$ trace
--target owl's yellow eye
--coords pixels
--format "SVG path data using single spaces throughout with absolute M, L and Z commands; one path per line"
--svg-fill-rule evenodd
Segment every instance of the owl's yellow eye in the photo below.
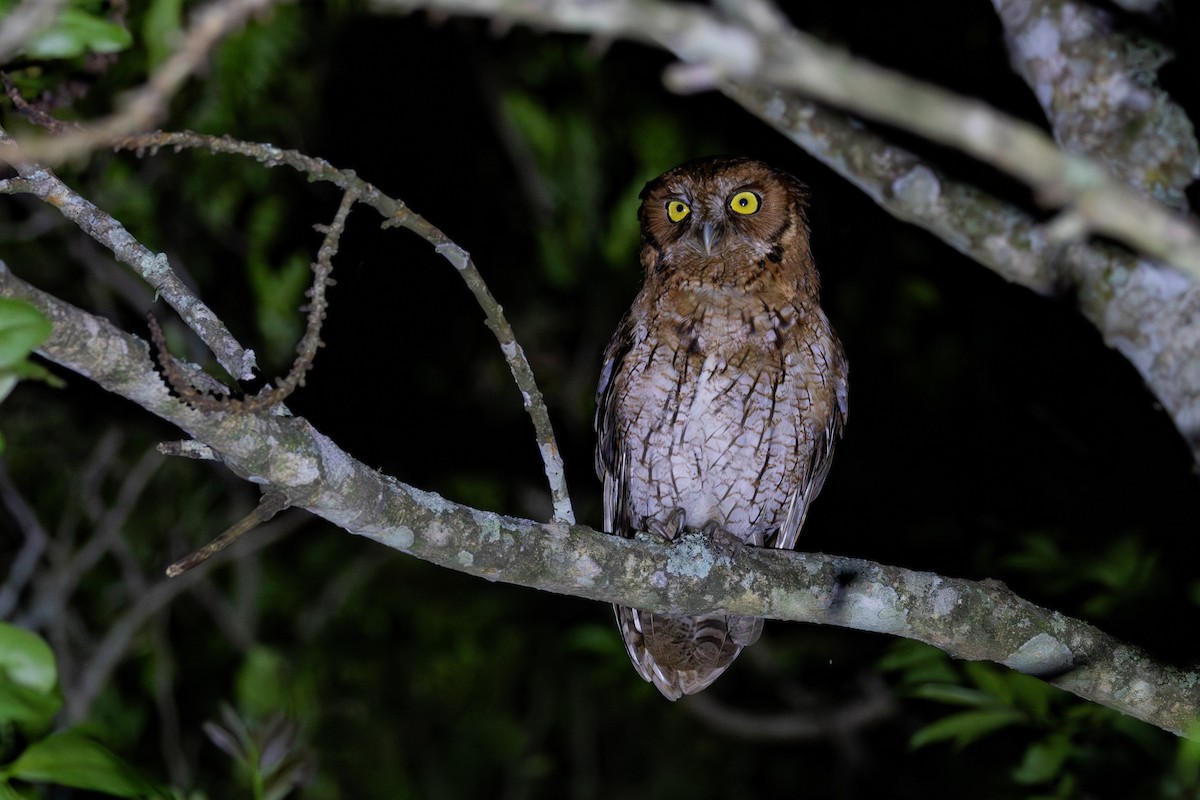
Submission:
M 741 191 L 734 195 L 730 201 L 730 208 L 738 214 L 747 215 L 753 214 L 760 208 L 760 199 L 756 194 L 750 191 Z
M 667 202 L 667 215 L 671 222 L 678 223 L 688 216 L 691 210 L 687 204 L 678 200 L 672 200 Z

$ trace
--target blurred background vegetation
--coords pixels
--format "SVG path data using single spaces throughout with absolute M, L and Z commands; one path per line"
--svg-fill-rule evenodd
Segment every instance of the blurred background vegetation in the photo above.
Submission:
M 3 404 L 0 466 L 0 582 L 32 535 L 46 543 L 31 582 L 11 598 L 0 593 L 2 617 L 46 637 L 58 671 L 37 690 L 64 702 L 60 721 L 183 798 L 1200 797 L 1200 748 L 991 664 L 954 663 L 932 648 L 857 632 L 779 622 L 701 697 L 671 705 L 633 673 L 605 605 L 493 584 L 425 565 L 293 511 L 251 537 L 239 555 L 178 589 L 162 590 L 161 567 L 211 538 L 253 506 L 254 490 L 212 464 L 165 459 L 154 443 L 180 436 L 144 411 L 58 370 L 67 387 L 23 383 Z M 168 127 L 235 136 L 305 151 L 352 170 L 408 203 L 471 252 L 530 355 L 557 427 L 581 522 L 598 525 L 600 500 L 591 468 L 593 394 L 601 350 L 640 282 L 636 253 L 636 194 L 648 179 L 691 157 L 724 152 L 755 156 L 794 173 L 811 186 L 813 243 L 824 281 L 824 302 L 851 358 L 850 425 L 800 546 L 965 577 L 1002 579 L 1022 595 L 1109 630 L 1179 664 L 1199 661 L 1200 578 L 1193 555 L 1200 490 L 1188 450 L 1130 366 L 1073 309 L 1070 297 L 1040 297 L 1004 282 L 921 231 L 891 220 L 866 197 L 718 94 L 670 95 L 660 81 L 665 55 L 623 43 L 497 29 L 484 22 L 371 16 L 356 2 L 285 4 L 224 43 L 206 72 L 173 101 Z M 546 518 L 550 508 L 530 427 L 501 356 L 457 275 L 421 239 L 380 229 L 369 213 L 353 216 L 334 269 L 337 281 L 320 354 L 306 386 L 288 404 L 351 454 L 413 485 L 458 501 L 514 515 Z M 232 155 L 100 153 L 58 171 L 146 244 L 165 253 L 238 337 L 257 350 L 266 375 L 286 370 L 319 236 L 311 226 L 329 221 L 338 196 L 328 188 Z M 1039 108 L 1013 73 L 990 4 L 935 1 L 798 4 L 788 11 L 800 26 L 865 56 L 1038 120 Z M 182 0 L 131 0 L 119 25 L 128 41 L 104 27 L 79 52 L 20 54 L 5 69 L 27 99 L 58 95 L 64 120 L 107 112 L 120 92 L 140 84 L 194 4 Z M 153 293 L 55 212 L 27 197 L 0 201 L 0 244 L 8 267 L 36 285 L 142 334 Z M 1181 1 L 1174 15 L 1118 20 L 1183 51 L 1161 75 L 1173 97 L 1200 120 L 1197 52 L 1187 50 L 1196 9 Z M 983 166 L 905 140 L 957 175 L 1029 206 L 1027 194 Z M 57 701 L 45 701 L 40 724 L 0 720 L 0 765 L 46 737 Z M 74 2 L 92 20 L 109 20 L 124 4 Z M 170 332 L 177 352 L 211 361 L 176 325 Z M 48 797 L 84 796 L 13 781 L 20 791 Z M 0 115 L 9 131 L 27 125 L 6 105 Z

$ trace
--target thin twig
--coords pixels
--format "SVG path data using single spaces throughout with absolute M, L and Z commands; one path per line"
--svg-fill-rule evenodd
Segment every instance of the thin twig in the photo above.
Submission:
M 33 605 L 22 623 L 30 627 L 37 627 L 60 615 L 85 574 L 110 552 L 119 540 L 126 521 L 162 462 L 161 456 L 152 448 L 148 448 L 134 465 L 123 472 L 123 478 L 115 500 L 93 519 L 94 528 L 90 537 L 67 561 L 53 572 L 44 591 L 39 591 L 39 601 Z
M 4 582 L 0 587 L 0 619 L 11 619 L 22 593 L 32 580 L 50 539 L 36 512 L 27 502 L 24 496 L 12 480 L 5 461 L 0 461 L 0 503 L 13 519 L 24 540 L 17 554 L 13 559 Z
M 203 563 L 253 529 L 266 522 L 289 505 L 286 494 L 274 491 L 266 491 L 255 509 L 202 548 L 173 563 L 166 568 L 165 573 L 168 577 L 175 578 Z
M 131 235 L 119 222 L 66 185 L 50 170 L 42 166 L 20 162 L 12 164 L 25 182 L 24 189 L 57 209 L 90 237 L 108 248 L 118 260 L 133 268 L 181 317 L 209 348 L 226 371 L 237 380 L 252 380 L 256 368 L 254 352 L 241 347 L 218 317 L 189 289 L 172 269 L 166 255 L 152 252 Z M 0 143 L 13 141 L 9 135 L 0 129 Z
M 206 392 L 193 384 L 179 364 L 170 354 L 161 328 L 152 314 L 148 316 L 148 326 L 167 385 L 194 408 L 208 412 L 253 413 L 279 405 L 299 387 L 304 385 L 305 375 L 312 367 L 317 350 L 324 345 L 319 337 L 328 306 L 326 290 L 335 283 L 331 277 L 333 256 L 337 253 L 339 241 L 349 213 L 356 201 L 354 191 L 346 190 L 333 221 L 329 226 L 315 226 L 326 235 L 312 265 L 314 280 L 306 294 L 310 299 L 307 308 L 306 331 L 297 345 L 295 358 L 289 373 L 274 386 L 267 385 L 254 397 L 234 398 L 220 387 L 214 392 Z
M 19 194 L 34 193 L 35 189 L 35 184 L 23 178 L 17 177 L 13 177 L 0 180 L 0 193 L 5 194 Z
M 348 215 L 357 201 L 357 196 L 353 190 L 346 190 L 333 220 L 328 226 L 315 226 L 324 236 L 316 261 L 311 264 L 314 275 L 313 283 L 306 293 L 308 297 L 306 331 L 297 346 L 297 353 L 288 375 L 279 381 L 275 387 L 267 387 L 254 397 L 235 402 L 241 412 L 252 412 L 279 404 L 299 387 L 304 385 L 306 373 L 311 369 L 317 350 L 324 345 L 320 338 L 322 324 L 326 316 L 328 304 L 326 297 L 327 288 L 336 282 L 330 277 L 333 267 L 332 260 L 338 251 L 340 238 L 344 230 Z
M 736 17 L 725 17 L 703 6 L 659 0 L 613 0 L 601 4 L 587 0 L 373 0 L 376 8 L 408 11 L 422 7 L 453 13 L 490 16 L 548 28 L 649 42 L 672 52 L 684 62 L 684 68 L 667 71 L 667 84 L 680 92 L 710 89 L 722 81 L 738 81 L 790 90 L 962 150 L 1028 183 L 1043 204 L 1054 207 L 1069 206 L 1080 213 L 1092 231 L 1115 238 L 1137 250 L 1171 264 L 1195 280 L 1200 280 L 1200 230 L 1192 220 L 1168 209 L 1109 175 L 1103 165 L 1085 156 L 1064 152 L 1040 128 L 1004 114 L 985 104 L 857 58 L 791 27 L 783 15 L 764 0 L 722 4 L 727 12 L 736 9 Z
M 124 138 L 115 144 L 114 148 L 154 152 L 163 147 L 202 149 L 214 153 L 228 153 L 253 158 L 270 167 L 285 164 L 316 179 L 330 182 L 342 189 L 355 194 L 358 201 L 375 208 L 385 219 L 384 226 L 406 228 L 425 239 L 441 255 L 455 267 L 485 313 L 488 326 L 497 339 L 533 424 L 552 498 L 555 521 L 573 525 L 575 518 L 565 478 L 565 470 L 548 411 L 528 360 L 499 304 L 491 293 L 469 254 L 438 229 L 399 200 L 385 194 L 350 170 L 339 170 L 324 160 L 274 146 L 186 132 L 158 132 Z
M 163 119 L 168 111 L 169 101 L 187 79 L 205 65 L 211 52 L 222 39 L 244 26 L 251 17 L 263 13 L 281 0 L 214 0 L 195 13 L 175 52 L 158 66 L 145 84 L 125 95 L 116 111 L 109 116 L 89 123 L 67 133 L 16 142 L 11 139 L 0 141 L 0 160 L 12 163 L 18 161 L 40 161 L 50 164 L 57 164 L 108 145 L 112 140 L 131 132 L 152 127 Z
M 23 96 L 18 86 L 7 72 L 0 72 L 0 82 L 4 87 L 5 93 L 18 112 L 34 124 L 52 133 L 61 133 L 69 129 L 78 127 L 77 123 L 69 123 L 61 121 L 52 115 L 43 103 L 30 103 Z
M 69 720 L 77 720 L 85 717 L 102 688 L 108 684 L 113 671 L 128 651 L 133 638 L 150 618 L 168 605 L 180 595 L 207 578 L 209 571 L 230 559 L 243 559 L 286 536 L 308 518 L 302 515 L 286 515 L 275 522 L 266 525 L 259 535 L 243 541 L 237 548 L 207 562 L 177 578 L 160 579 L 135 601 L 116 622 L 108 626 L 101 640 L 89 650 L 86 664 L 68 673 L 81 676 L 79 684 L 67 692 Z
M 154 703 L 158 714 L 158 736 L 162 757 L 170 780 L 176 785 L 185 786 L 190 784 L 189 773 L 189 761 L 182 742 L 182 728 L 177 697 L 178 690 L 177 681 L 178 670 L 169 630 L 170 612 L 157 616 L 150 627 L 150 643 L 152 651 L 152 683 Z M 203 582 L 198 586 L 209 586 L 210 582 Z
M 896 715 L 898 709 L 895 698 L 877 674 L 863 679 L 861 694 L 836 704 L 827 704 L 817 707 L 758 713 L 743 708 L 724 705 L 711 694 L 700 694 L 687 697 L 681 706 L 716 730 L 751 741 L 791 741 L 828 740 L 876 725 Z

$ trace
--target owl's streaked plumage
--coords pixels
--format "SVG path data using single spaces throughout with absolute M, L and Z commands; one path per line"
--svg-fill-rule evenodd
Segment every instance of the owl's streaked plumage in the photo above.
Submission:
M 743 158 L 713 158 L 686 163 L 650 182 L 642 192 L 640 260 L 645 270 L 644 285 L 606 349 L 597 395 L 597 472 L 604 485 L 604 531 L 625 536 L 648 529 L 671 537 L 685 529 L 734 538 L 752 546 L 794 547 L 810 502 L 821 489 L 846 417 L 847 365 L 843 350 L 819 305 L 819 278 L 811 258 L 803 187 L 796 179 L 763 163 Z M 761 632 L 762 619 L 719 614 L 680 617 L 655 614 L 617 605 L 615 614 L 629 654 L 640 675 L 672 700 L 708 687 Z

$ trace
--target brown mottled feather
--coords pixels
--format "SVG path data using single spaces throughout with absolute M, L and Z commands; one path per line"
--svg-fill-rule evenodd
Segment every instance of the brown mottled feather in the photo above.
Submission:
M 792 176 L 750 159 L 717 158 L 687 163 L 650 182 L 642 193 L 641 220 L 644 285 L 607 348 L 597 394 L 597 472 L 604 484 L 604 530 L 623 536 L 647 529 L 672 537 L 679 529 L 719 531 L 752 546 L 794 547 L 809 505 L 823 485 L 846 415 L 847 360 L 819 304 L 819 279 L 810 254 L 803 187 Z M 708 687 L 761 632 L 762 619 L 721 614 L 675 617 L 616 606 L 617 620 L 629 654 L 640 675 L 672 700 Z M 757 212 L 742 216 L 731 209 L 732 197 L 750 191 L 759 202 Z M 667 204 L 685 202 L 691 212 L 675 223 L 667 215 Z

